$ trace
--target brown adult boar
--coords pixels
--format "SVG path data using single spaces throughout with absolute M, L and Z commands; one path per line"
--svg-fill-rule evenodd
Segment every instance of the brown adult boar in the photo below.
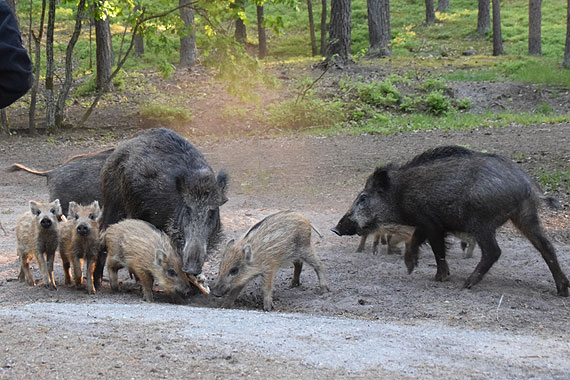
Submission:
M 263 292 L 263 309 L 268 311 L 273 309 L 273 282 L 278 269 L 289 265 L 294 264 L 294 272 L 291 287 L 300 286 L 300 277 L 303 261 L 313 267 L 319 280 L 319 292 L 326 292 L 328 288 L 324 266 L 315 254 L 311 241 L 311 230 L 313 229 L 321 236 L 308 220 L 301 215 L 290 211 L 284 211 L 269 216 L 249 229 L 242 239 L 235 244 L 231 240 L 227 245 L 220 266 L 218 277 L 211 294 L 218 297 L 228 295 L 224 307 L 231 306 L 241 291 L 249 281 L 260 275 L 264 277 Z
M 29 201 L 30 211 L 25 213 L 18 221 L 15 229 L 17 238 L 17 251 L 20 259 L 21 267 L 19 278 L 20 281 L 26 281 L 30 286 L 35 286 L 35 281 L 30 269 L 29 264 L 32 258 L 35 257 L 39 265 L 42 277 L 43 285 L 48 288 L 56 290 L 56 285 L 53 273 L 53 268 L 55 253 L 58 246 L 58 235 L 59 231 L 58 218 L 61 217 L 61 208 L 59 200 L 57 199 L 50 203 L 42 203 L 34 201 Z
M 65 284 L 71 284 L 70 261 L 73 265 L 74 274 L 73 278 L 76 286 L 79 287 L 83 285 L 83 266 L 86 262 L 86 289 L 89 294 L 95 294 L 95 289 L 93 279 L 93 274 L 97 260 L 99 249 L 99 224 L 101 216 L 101 210 L 97 200 L 87 206 L 82 206 L 73 201 L 69 203 L 68 221 L 62 226 L 60 237 L 60 253 L 63 264 L 65 279 Z
M 134 219 L 128 219 L 109 226 L 104 233 L 101 240 L 108 253 L 106 262 L 111 288 L 115 291 L 119 291 L 118 270 L 125 267 L 138 278 L 141 283 L 143 292 L 143 301 L 153 302 L 153 297 L 152 289 L 154 281 L 162 289 L 171 295 L 173 302 L 182 303 L 182 297 L 190 291 L 190 284 L 189 277 L 182 270 L 182 260 L 171 244 L 169 237 L 148 222 Z

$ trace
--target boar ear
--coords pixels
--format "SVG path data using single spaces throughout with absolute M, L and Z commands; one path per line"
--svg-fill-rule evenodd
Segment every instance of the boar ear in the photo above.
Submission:
M 55 215 L 60 216 L 62 215 L 62 211 L 61 206 L 59 199 L 55 199 L 52 203 L 54 207 L 55 211 Z
M 154 263 L 159 266 L 162 266 L 165 261 L 167 260 L 166 253 L 166 252 L 161 249 L 157 249 L 155 254 L 155 258 Z
M 39 210 L 39 206 L 38 206 L 37 202 L 33 201 L 30 201 L 29 204 L 31 213 L 34 215 L 37 215 Z
M 74 218 L 76 214 L 78 205 L 76 202 L 72 201 L 70 203 L 69 201 L 68 212 L 68 217 L 70 218 Z
M 217 179 L 217 184 L 221 191 L 221 205 L 227 202 L 228 198 L 226 197 L 225 193 L 227 189 L 229 180 L 229 176 L 225 170 L 221 169 L 218 174 Z
M 98 201 L 96 200 L 92 202 L 91 207 L 93 207 L 95 211 L 96 216 L 96 220 L 99 221 L 99 220 L 102 215 L 102 209 L 101 209 Z
M 226 248 L 229 248 L 233 246 L 235 242 L 235 241 L 236 240 L 232 239 L 226 242 Z
M 245 258 L 248 263 L 251 263 L 253 258 L 253 254 L 252 252 L 251 245 L 247 243 L 243 249 L 243 250 Z
M 385 168 L 377 168 L 374 172 L 369 178 L 367 182 L 367 186 L 365 187 L 371 186 L 373 190 L 379 191 L 386 190 L 390 187 L 390 182 L 388 170 Z

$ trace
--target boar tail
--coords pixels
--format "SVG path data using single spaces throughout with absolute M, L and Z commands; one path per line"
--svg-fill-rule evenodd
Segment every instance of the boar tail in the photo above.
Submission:
M 323 236 L 319 230 L 312 224 L 311 223 L 311 227 L 319 237 L 320 238 L 321 238 L 322 240 Z
M 559 201 L 555 198 L 551 197 L 544 197 L 544 196 L 540 198 L 547 204 L 548 208 L 549 207 L 556 210 L 560 210 L 561 208 Z
M 51 171 L 52 170 L 46 171 L 40 171 L 32 169 L 20 164 L 16 163 L 13 163 L 7 170 L 7 172 L 13 172 L 22 170 L 30 173 L 36 175 L 43 176 L 47 176 Z

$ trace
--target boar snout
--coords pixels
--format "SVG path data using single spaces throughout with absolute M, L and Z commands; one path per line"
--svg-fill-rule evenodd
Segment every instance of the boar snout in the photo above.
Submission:
M 79 224 L 76 229 L 77 233 L 80 235 L 85 236 L 89 234 L 90 230 L 89 226 L 88 226 L 84 224 Z
M 206 244 L 201 244 L 196 241 L 192 241 L 185 244 L 183 251 L 183 260 L 182 271 L 187 274 L 196 276 L 202 272 L 202 268 L 204 261 L 206 253 Z
M 335 227 L 330 230 L 335 233 L 339 236 L 346 235 L 354 235 L 358 233 L 358 224 L 350 218 L 349 214 L 344 215 Z
M 340 236 L 342 236 L 342 235 L 338 229 L 339 228 L 336 227 L 329 229 L 337 235 Z
M 52 223 L 52 221 L 48 218 L 43 218 L 40 223 L 40 224 L 42 227 L 47 229 L 51 227 Z

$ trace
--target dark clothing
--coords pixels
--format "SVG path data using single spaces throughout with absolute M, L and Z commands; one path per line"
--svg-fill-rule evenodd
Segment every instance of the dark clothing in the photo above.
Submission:
M 26 93 L 31 88 L 33 79 L 32 72 L 32 64 L 25 48 L 23 47 L 16 17 L 5 1 L 0 0 L 0 109 L 7 107 Z

